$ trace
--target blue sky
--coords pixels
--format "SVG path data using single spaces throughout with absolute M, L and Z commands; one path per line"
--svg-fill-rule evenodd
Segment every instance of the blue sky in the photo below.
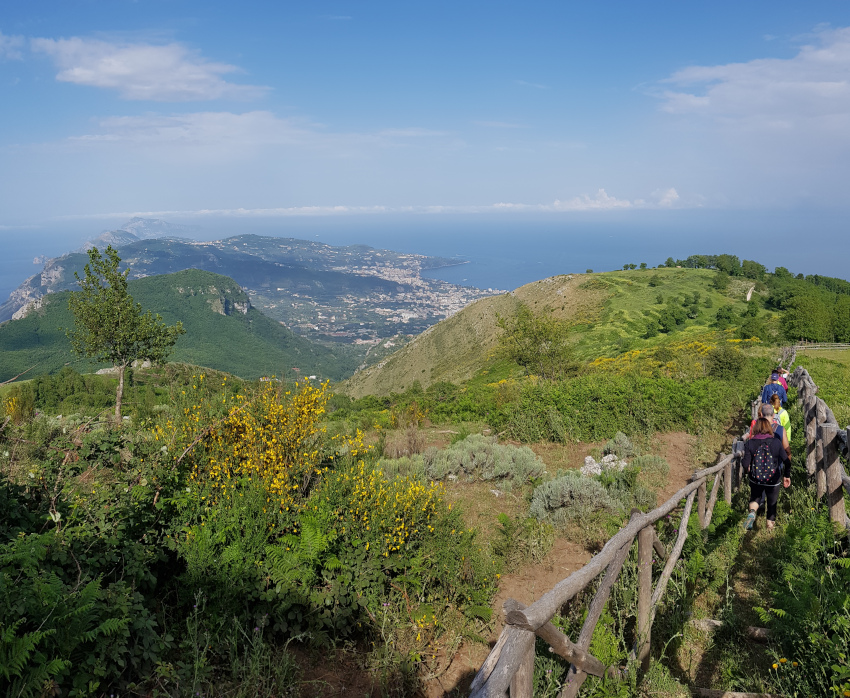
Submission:
M 225 2 L 185 0 L 29 0 L 0 7 L 0 235 L 74 225 L 102 229 L 140 212 L 173 220 L 240 220 L 317 216 L 418 215 L 569 216 L 645 210 L 689 210 L 694 221 L 707 209 L 751 219 L 760 215 L 828 216 L 833 237 L 841 232 L 834 222 L 848 206 L 850 132 L 850 2 L 701 2 Z

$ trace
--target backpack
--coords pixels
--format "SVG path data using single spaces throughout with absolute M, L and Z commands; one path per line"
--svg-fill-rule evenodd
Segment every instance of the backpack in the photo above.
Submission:
M 765 440 L 765 442 L 759 445 L 753 457 L 750 468 L 750 479 L 757 484 L 766 485 L 771 484 L 776 478 L 779 468 L 779 460 L 772 455 L 769 444 L 771 440 Z

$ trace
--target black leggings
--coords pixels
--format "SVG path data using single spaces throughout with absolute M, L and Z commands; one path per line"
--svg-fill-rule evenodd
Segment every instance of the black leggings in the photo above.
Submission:
M 777 504 L 781 485 L 769 486 L 753 483 L 751 480 L 750 485 L 751 490 L 750 503 L 759 503 L 764 494 L 766 497 L 766 517 L 768 521 L 776 521 Z

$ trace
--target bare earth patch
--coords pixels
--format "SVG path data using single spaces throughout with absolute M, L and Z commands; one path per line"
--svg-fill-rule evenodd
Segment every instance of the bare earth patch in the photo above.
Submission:
M 499 636 L 503 626 L 502 604 L 511 597 L 526 604 L 534 602 L 561 580 L 580 568 L 590 560 L 592 554 L 577 544 L 559 537 L 545 559 L 539 564 L 527 564 L 518 573 L 502 575 L 498 592 L 492 604 L 495 623 L 486 645 L 467 641 L 460 647 L 447 671 L 441 676 L 431 681 L 427 687 L 427 698 L 442 698 L 448 696 L 465 695 L 475 674 Z

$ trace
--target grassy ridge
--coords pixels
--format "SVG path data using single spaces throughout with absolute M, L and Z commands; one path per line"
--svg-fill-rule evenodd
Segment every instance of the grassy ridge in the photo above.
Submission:
M 248 305 L 248 297 L 232 279 L 208 272 L 191 269 L 173 274 L 146 278 L 130 282 L 130 293 L 143 307 L 161 315 L 167 323 L 182 322 L 188 333 L 179 339 L 170 359 L 225 371 L 249 379 L 267 375 L 293 376 L 293 367 L 297 367 L 302 375 L 316 375 L 322 378 L 340 379 L 355 368 L 345 350 L 328 349 L 296 335 L 288 329 Z M 0 381 L 5 380 L 36 364 L 36 369 L 27 376 L 53 372 L 68 364 L 82 372 L 96 368 L 98 364 L 74 357 L 63 329 L 74 325 L 67 303 L 67 292 L 46 296 L 43 307 L 24 318 L 0 325 L 0 350 L 4 359 L 0 370 Z
M 749 279 L 732 278 L 722 290 L 714 287 L 718 272 L 706 269 L 661 268 L 553 277 L 526 285 L 509 294 L 481 300 L 435 326 L 381 363 L 356 374 L 345 383 L 342 389 L 351 396 L 384 395 L 409 389 L 416 380 L 424 387 L 444 381 L 460 382 L 493 365 L 501 331 L 497 323 L 498 316 L 512 318 L 520 301 L 537 314 L 546 314 L 569 325 L 575 358 L 586 361 L 619 356 L 630 350 L 651 350 L 674 342 L 680 344 L 692 341 L 711 342 L 734 335 L 743 323 L 747 292 L 754 287 L 759 322 L 766 337 L 776 337 L 779 332 L 779 313 L 760 308 L 768 292 L 765 286 Z M 657 330 L 652 337 L 648 328 L 661 322 L 669 309 L 690 311 L 672 331 Z M 720 335 L 716 318 L 720 308 L 729 308 L 731 334 Z M 696 293 L 699 301 L 692 303 Z

